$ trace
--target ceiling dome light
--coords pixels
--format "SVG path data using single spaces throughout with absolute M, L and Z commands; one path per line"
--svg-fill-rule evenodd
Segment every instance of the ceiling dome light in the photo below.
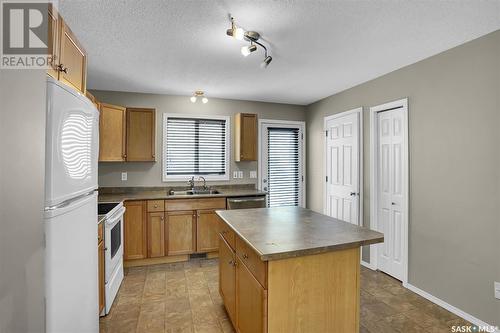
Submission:
M 191 98 L 190 96 L 190 101 L 193 103 L 195 103 L 197 99 L 197 97 L 196 96 L 192 96 Z
M 193 93 L 193 96 L 190 97 L 190 101 L 193 103 L 196 103 L 198 97 L 200 97 L 203 104 L 206 104 L 208 102 L 208 98 L 204 96 L 204 91 L 198 90 Z
M 202 103 L 205 104 L 208 102 L 208 98 L 204 97 L 202 99 Z
M 242 55 L 246 57 L 247 56 L 251 54 L 253 52 L 257 50 L 257 49 L 256 45 L 252 45 L 254 44 L 247 46 L 243 46 L 241 49 L 241 51 Z
M 264 60 L 261 64 L 261 68 L 267 68 L 270 63 L 271 63 L 272 59 L 272 57 L 270 56 L 266 56 Z

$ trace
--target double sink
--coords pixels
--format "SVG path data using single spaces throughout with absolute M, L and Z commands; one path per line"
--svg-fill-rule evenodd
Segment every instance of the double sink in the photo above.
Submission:
M 220 192 L 219 191 L 215 189 L 211 189 L 207 188 L 208 189 L 202 188 L 204 189 L 197 189 L 181 190 L 177 190 L 171 189 L 168 191 L 168 195 L 207 195 L 220 194 Z

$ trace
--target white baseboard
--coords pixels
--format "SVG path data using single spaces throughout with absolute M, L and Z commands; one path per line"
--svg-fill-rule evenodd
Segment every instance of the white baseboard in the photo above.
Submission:
M 408 283 L 403 286 L 410 290 L 445 309 L 464 319 L 477 326 L 482 326 L 480 327 L 488 326 L 492 327 L 493 325 L 488 324 L 464 311 L 426 292 Z M 497 327 L 497 330 L 491 333 L 500 333 L 500 331 Z
M 376 267 L 372 264 L 366 262 L 362 260 L 361 261 L 361 265 L 362 265 L 372 270 L 376 270 Z

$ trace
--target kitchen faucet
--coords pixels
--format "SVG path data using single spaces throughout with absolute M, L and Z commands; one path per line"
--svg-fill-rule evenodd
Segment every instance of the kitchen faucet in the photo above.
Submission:
M 202 180 L 203 180 L 203 189 L 207 190 L 205 189 L 207 189 L 206 183 L 206 180 L 203 176 L 199 176 L 199 179 Z

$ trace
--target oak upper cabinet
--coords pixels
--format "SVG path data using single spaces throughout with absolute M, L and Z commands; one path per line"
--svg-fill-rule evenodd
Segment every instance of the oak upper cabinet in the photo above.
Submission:
M 167 255 L 173 255 L 190 254 L 195 252 L 196 244 L 196 211 L 169 211 L 165 213 L 167 218 L 166 231 L 166 237 Z
M 235 255 L 230 246 L 229 246 L 221 235 L 219 238 L 219 260 L 220 264 L 219 269 L 220 269 L 219 276 L 219 291 L 226 307 L 226 309 L 233 324 L 236 324 L 235 307 L 236 302 L 235 279 L 236 275 L 235 264 Z
M 147 230 L 146 201 L 126 201 L 124 204 L 126 208 L 124 216 L 124 260 L 139 259 L 143 259 L 147 257 Z
M 210 252 L 218 250 L 219 242 L 218 238 L 219 218 L 216 214 L 214 210 L 197 210 L 197 252 Z
M 257 161 L 257 134 L 258 136 L 257 114 L 239 113 L 235 115 L 235 162 L 246 161 Z
M 59 17 L 60 25 L 60 50 L 58 67 L 59 71 L 59 80 L 73 87 L 77 90 L 85 94 L 86 90 L 87 57 L 87 53 L 78 41 L 67 24 L 64 21 L 61 17 Z
M 126 139 L 125 135 L 126 131 L 126 108 L 119 106 L 104 103 L 100 103 L 100 115 L 99 138 L 99 162 L 118 162 L 125 161 L 127 156 L 125 147 Z
M 127 108 L 126 131 L 126 161 L 155 161 L 155 148 L 156 110 L 154 109 L 140 108 Z
M 165 229 L 164 212 L 149 212 L 148 215 L 147 234 L 148 232 L 148 258 L 162 257 L 166 255 L 165 248 Z
M 253 333 L 266 332 L 266 314 L 267 292 L 255 278 L 237 255 L 236 258 L 236 306 L 237 320 L 236 324 L 238 333 Z
M 49 3 L 48 10 L 48 54 L 51 58 L 51 63 L 49 68 L 46 73 L 58 81 L 59 77 L 59 72 L 58 68 L 59 58 L 59 52 L 60 42 L 59 44 L 60 36 L 60 26 L 59 15 L 53 4 Z

